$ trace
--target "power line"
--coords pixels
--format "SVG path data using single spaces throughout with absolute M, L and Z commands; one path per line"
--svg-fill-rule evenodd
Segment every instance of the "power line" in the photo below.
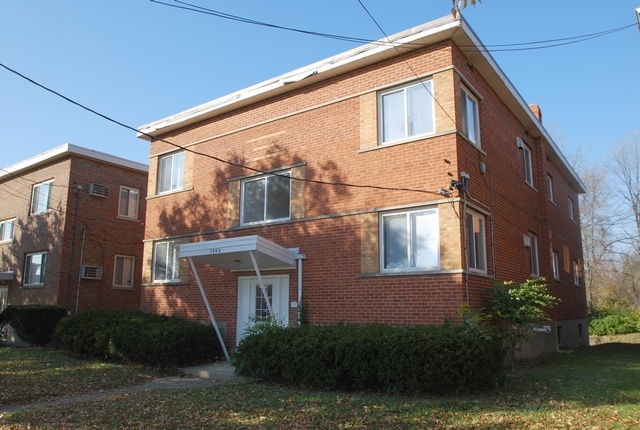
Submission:
M 267 174 L 279 176 L 284 176 L 277 173 L 270 172 L 256 168 L 237 162 L 220 158 L 209 154 L 205 154 L 182 146 L 168 140 L 151 135 L 110 117 L 86 106 L 26 76 L 0 62 L 0 67 L 57 96 L 89 112 L 117 125 L 141 134 L 150 138 L 170 145 L 178 149 L 211 159 L 230 166 L 237 167 L 261 174 Z M 295 180 L 322 185 L 350 187 L 351 188 L 358 188 L 373 189 L 387 191 L 397 191 L 412 192 L 439 195 L 437 191 L 431 191 L 400 187 L 389 187 L 372 185 L 354 184 L 343 182 L 334 182 L 324 181 L 306 178 L 285 177 Z
M 357 37 L 345 36 L 328 33 L 307 30 L 274 24 L 230 14 L 178 0 L 173 0 L 175 4 L 168 3 L 156 0 L 149 0 L 153 3 L 164 6 L 212 16 L 237 22 L 304 34 L 314 36 L 354 43 L 369 43 L 389 46 L 395 46 L 391 40 L 383 41 Z M 484 52 L 511 52 L 544 49 L 578 43 L 601 37 L 618 32 L 637 25 L 635 22 L 628 25 L 616 28 L 588 34 L 563 38 L 526 42 L 502 44 L 487 44 L 480 47 L 473 45 L 460 45 L 460 49 L 469 48 L 479 49 Z M 403 46 L 425 47 L 429 44 L 410 42 Z M 360 3 L 363 8 L 364 4 Z

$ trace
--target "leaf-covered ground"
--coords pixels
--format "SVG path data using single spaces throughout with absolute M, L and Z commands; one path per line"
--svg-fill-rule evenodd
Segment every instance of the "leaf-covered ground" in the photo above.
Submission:
M 57 351 L 45 348 L 24 348 L 0 347 L 0 406 L 50 400 L 67 396 L 75 396 L 140 384 L 149 381 L 158 376 L 157 372 L 141 367 L 134 367 L 113 363 L 106 363 L 98 361 L 84 361 L 71 358 Z
M 205 428 L 228 429 L 480 429 L 640 429 L 640 345 L 605 344 L 562 353 L 521 367 L 516 373 L 509 375 L 504 389 L 494 393 L 441 398 L 388 395 L 377 393 L 353 393 L 302 389 L 249 382 L 239 383 L 224 383 L 205 389 L 162 391 L 147 391 L 103 397 L 85 402 L 32 409 L 6 414 L 0 421 L 0 429 L 148 429 L 200 429 Z

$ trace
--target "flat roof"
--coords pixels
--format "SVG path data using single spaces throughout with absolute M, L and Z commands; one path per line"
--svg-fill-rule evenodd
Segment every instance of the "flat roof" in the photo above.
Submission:
M 14 176 L 19 173 L 28 170 L 48 164 L 58 159 L 71 155 L 76 155 L 135 170 L 148 173 L 149 167 L 148 165 L 136 162 L 101 152 L 68 143 L 66 143 L 14 164 L 0 170 L 0 179 L 8 175 Z

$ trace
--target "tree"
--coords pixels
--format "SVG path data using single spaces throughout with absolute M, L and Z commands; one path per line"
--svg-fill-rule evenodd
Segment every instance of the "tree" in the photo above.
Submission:
M 469 3 L 475 7 L 476 3 L 481 3 L 482 0 L 452 0 L 452 4 L 453 6 L 451 10 L 452 14 L 455 18 L 460 13 L 461 9 L 462 9 L 466 8 Z
M 491 298 L 480 312 L 481 319 L 498 325 L 504 328 L 506 336 L 508 356 L 511 370 L 513 370 L 515 363 L 515 354 L 518 347 L 521 343 L 530 339 L 530 324 L 548 319 L 547 310 L 559 302 L 557 298 L 549 294 L 545 278 L 528 279 L 521 284 L 509 281 L 494 284 Z

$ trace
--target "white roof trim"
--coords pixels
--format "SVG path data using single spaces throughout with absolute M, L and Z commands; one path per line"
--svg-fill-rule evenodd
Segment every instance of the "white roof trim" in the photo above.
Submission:
M 148 140 L 161 135 L 271 97 L 279 95 L 292 89 L 307 85 L 378 62 L 397 56 L 425 45 L 433 44 L 450 39 L 459 46 L 464 47 L 464 53 L 473 65 L 490 84 L 532 136 L 542 138 L 547 146 L 547 153 L 560 169 L 564 171 L 577 192 L 582 193 L 586 192 L 586 187 L 541 123 L 534 115 L 528 105 L 509 80 L 465 20 L 461 16 L 457 18 L 449 15 L 379 40 L 298 69 L 277 77 L 145 125 L 138 128 L 138 137 Z
M 230 238 L 184 244 L 180 245 L 179 258 L 190 258 L 194 261 L 234 271 L 255 271 L 249 252 L 253 252 L 260 270 L 292 269 L 296 268 L 296 258 L 300 258 L 294 251 L 283 247 L 260 236 L 255 235 L 234 238 Z
M 79 146 L 67 143 L 49 150 L 0 170 L 0 178 L 9 175 L 14 176 L 20 172 L 38 167 L 69 155 L 77 155 L 115 165 L 144 172 L 148 172 L 149 166 L 145 164 L 139 163 L 119 157 Z
M 348 70 L 356 69 L 363 66 L 362 62 L 368 61 L 372 63 L 381 61 L 380 55 L 390 58 L 398 55 L 399 52 L 416 49 L 415 46 L 405 47 L 410 43 L 425 43 L 425 38 L 434 37 L 438 40 L 431 40 L 432 43 L 449 38 L 455 29 L 459 27 L 459 20 L 447 16 L 396 34 L 389 36 L 389 40 L 382 39 L 314 63 L 260 83 L 159 120 L 149 123 L 138 128 L 138 137 L 149 139 L 149 135 L 153 136 L 170 131 L 177 126 L 184 126 L 223 112 L 223 108 L 229 106 L 240 107 L 242 101 L 257 98 L 268 93 L 272 97 L 274 92 L 287 86 L 287 92 L 293 84 L 317 76 L 317 80 L 323 80 Z M 449 30 L 445 37 L 441 36 Z

